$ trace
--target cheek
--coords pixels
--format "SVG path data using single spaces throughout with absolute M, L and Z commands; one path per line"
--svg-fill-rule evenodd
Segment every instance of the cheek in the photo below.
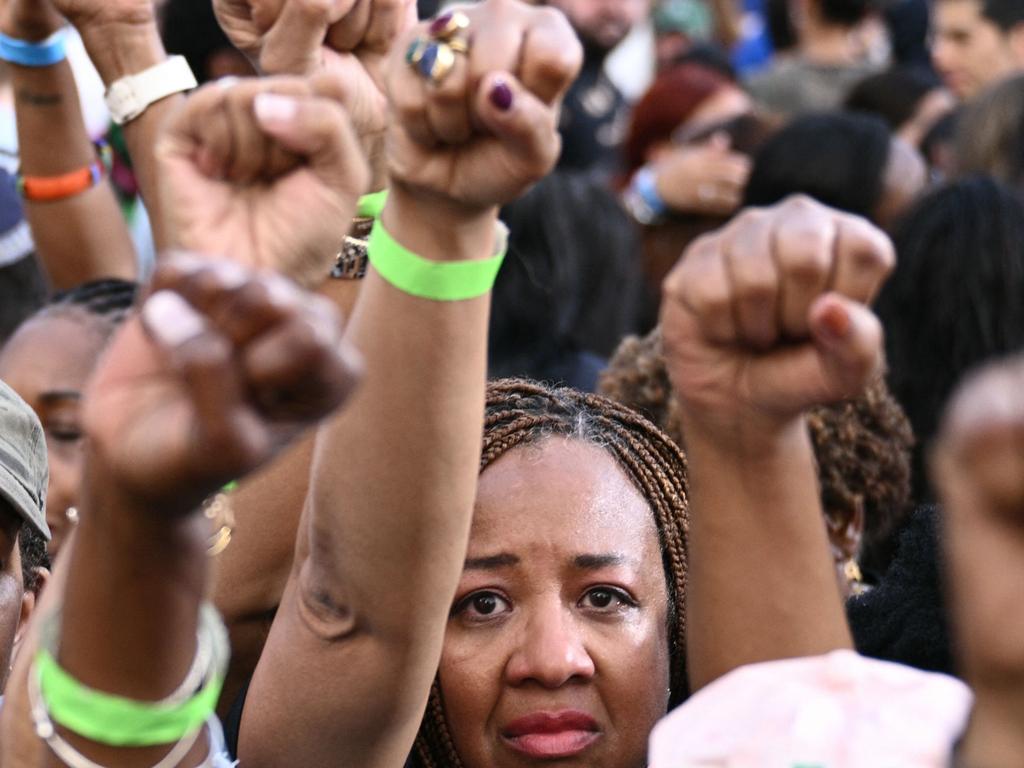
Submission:
M 457 629 L 447 633 L 439 669 L 439 680 L 444 700 L 445 718 L 456 749 L 466 766 L 484 765 L 487 761 L 489 722 L 501 693 L 504 668 L 508 658 L 508 644 L 501 631 L 468 633 Z
M 604 637 L 596 636 L 591 640 L 591 651 L 602 689 L 601 695 L 612 719 L 625 734 L 633 734 L 644 741 L 655 723 L 666 714 L 669 698 L 670 665 L 669 644 L 666 614 L 662 609 L 645 616 L 640 620 Z

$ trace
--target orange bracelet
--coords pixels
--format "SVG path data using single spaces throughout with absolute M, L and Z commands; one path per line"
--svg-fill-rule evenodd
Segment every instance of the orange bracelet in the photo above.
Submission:
M 72 197 L 88 190 L 100 183 L 103 178 L 105 165 L 109 165 L 108 159 L 110 151 L 105 143 L 98 143 L 97 147 L 101 156 L 87 166 L 68 173 L 52 176 L 25 176 L 19 173 L 17 179 L 17 188 L 22 197 L 26 200 L 34 202 L 56 202 Z

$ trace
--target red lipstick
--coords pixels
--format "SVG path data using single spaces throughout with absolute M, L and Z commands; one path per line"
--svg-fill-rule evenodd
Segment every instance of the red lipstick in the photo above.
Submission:
M 569 757 L 582 753 L 601 737 L 598 723 L 585 712 L 570 710 L 555 712 L 538 712 L 517 719 L 507 724 L 502 731 L 502 736 L 507 745 L 513 750 L 529 757 L 540 759 L 555 759 Z

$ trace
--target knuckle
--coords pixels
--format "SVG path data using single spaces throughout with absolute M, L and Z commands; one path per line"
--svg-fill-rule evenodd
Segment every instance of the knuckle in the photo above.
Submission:
M 827 253 L 818 248 L 808 247 L 803 247 L 797 242 L 794 246 L 779 254 L 780 264 L 787 278 L 802 284 L 815 284 L 824 280 L 830 269 L 830 260 Z

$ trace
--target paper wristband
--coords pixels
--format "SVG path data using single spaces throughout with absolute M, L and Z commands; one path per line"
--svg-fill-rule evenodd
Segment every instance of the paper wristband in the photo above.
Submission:
M 10 37 L 0 33 L 0 60 L 25 67 L 42 67 L 51 66 L 66 59 L 67 27 L 63 27 L 42 41 L 38 42 L 30 42 Z
M 37 654 L 35 664 L 43 700 L 52 720 L 70 731 L 95 742 L 117 747 L 145 747 L 175 743 L 202 726 L 214 712 L 223 683 L 223 675 L 214 674 L 194 697 L 177 706 L 149 705 L 119 696 L 103 693 L 84 686 L 63 670 L 48 650 L 42 649 Z
M 480 297 L 491 291 L 505 256 L 507 248 L 508 230 L 502 223 L 498 223 L 494 256 L 483 260 L 452 262 L 439 262 L 426 259 L 408 250 L 395 241 L 378 219 L 374 224 L 368 243 L 368 258 L 375 270 L 394 287 L 410 295 L 436 301 L 461 301 Z
M 375 193 L 364 195 L 359 199 L 357 210 L 357 216 L 360 218 L 372 218 L 376 219 L 380 217 L 387 199 L 388 193 L 386 189 Z

